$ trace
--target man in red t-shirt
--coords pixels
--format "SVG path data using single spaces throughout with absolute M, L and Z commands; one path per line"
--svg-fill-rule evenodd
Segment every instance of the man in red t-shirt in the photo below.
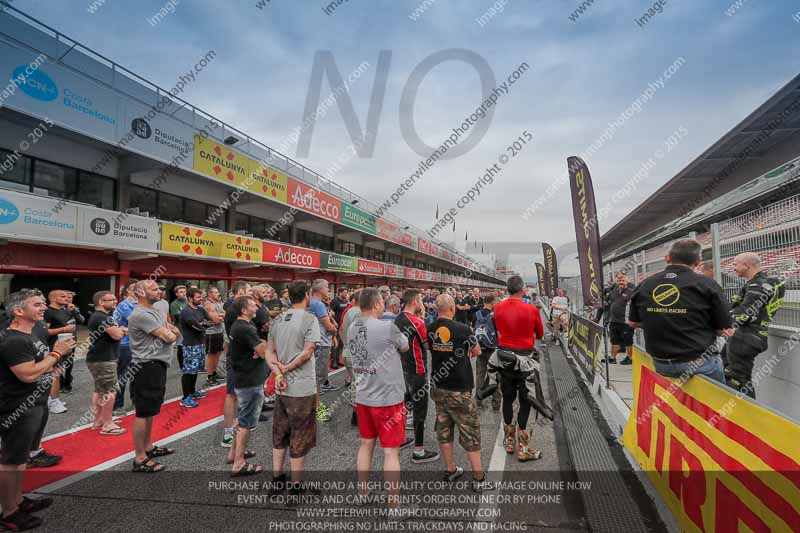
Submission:
M 488 396 L 496 389 L 495 384 L 499 373 L 502 396 L 502 407 L 505 437 L 504 442 L 507 453 L 513 453 L 516 447 L 518 460 L 523 461 L 539 459 L 542 452 L 530 447 L 530 435 L 527 430 L 528 419 L 532 406 L 545 416 L 552 419 L 552 412 L 544 403 L 539 376 L 538 355 L 535 350 L 535 339 L 543 339 L 544 331 L 538 308 L 524 302 L 525 284 L 520 276 L 512 276 L 507 283 L 509 298 L 497 304 L 494 309 L 494 319 L 498 340 L 498 350 L 489 358 L 487 385 L 478 394 L 479 401 Z M 514 402 L 517 398 L 519 402 L 516 428 L 513 423 Z

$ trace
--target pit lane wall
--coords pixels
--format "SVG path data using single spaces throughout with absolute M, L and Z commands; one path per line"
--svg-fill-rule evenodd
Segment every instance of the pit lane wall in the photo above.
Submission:
M 682 531 L 709 531 L 726 532 L 749 531 L 800 531 L 800 423 L 703 377 L 692 377 L 683 384 L 657 374 L 647 353 L 635 347 L 633 371 L 634 403 L 623 437 L 623 443 L 644 471 L 674 516 Z

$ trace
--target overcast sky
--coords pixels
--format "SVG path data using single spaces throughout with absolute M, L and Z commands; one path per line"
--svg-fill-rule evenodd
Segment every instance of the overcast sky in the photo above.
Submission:
M 169 89 L 210 49 L 218 56 L 186 91 L 184 98 L 270 145 L 278 146 L 301 121 L 316 52 L 329 49 L 343 78 L 365 61 L 370 65 L 349 92 L 360 126 L 364 130 L 381 49 L 392 53 L 373 156 L 350 159 L 336 175 L 336 181 L 379 205 L 416 169 L 421 158 L 402 138 L 399 119 L 401 95 L 414 68 L 433 53 L 448 49 L 467 49 L 486 60 L 499 85 L 523 61 L 531 67 L 499 100 L 484 136 L 472 150 L 458 158 L 438 162 L 390 211 L 424 230 L 433 226 L 437 202 L 442 212 L 451 207 L 526 129 L 534 140 L 509 161 L 475 201 L 457 214 L 457 244 L 462 247 L 465 230 L 471 241 L 530 242 L 531 260 L 542 255 L 538 241 L 550 241 L 556 249 L 575 241 L 568 186 L 563 187 L 526 221 L 521 215 L 566 169 L 566 157 L 584 153 L 603 131 L 678 60 L 673 76 L 586 161 L 593 175 L 598 206 L 607 205 L 621 185 L 631 178 L 674 131 L 686 131 L 677 146 L 664 156 L 625 201 L 614 204 L 600 226 L 603 233 L 798 73 L 800 23 L 791 18 L 800 8 L 789 0 L 746 0 L 733 16 L 725 15 L 734 0 L 667 0 L 662 12 L 640 27 L 636 22 L 654 2 L 638 1 L 597 1 L 573 22 L 569 17 L 581 2 L 574 0 L 425 1 L 346 0 L 328 15 L 323 0 L 272 0 L 259 10 L 255 1 L 170 0 L 175 10 L 154 26 L 147 21 L 168 3 L 157 0 L 68 0 L 16 0 L 15 5 L 49 25 Z M 449 61 L 436 66 L 420 84 L 413 110 L 418 135 L 430 145 L 439 145 L 482 101 L 479 73 L 465 62 Z M 308 157 L 300 162 L 322 173 L 352 142 L 339 109 L 335 105 L 316 124 Z M 496 5 L 504 12 L 477 20 Z M 413 9 L 424 6 L 428 9 L 412 21 Z M 449 228 L 441 236 L 452 243 L 453 234 Z M 92 15 L 87 9 L 93 1 L 100 8 Z M 322 98 L 331 92 L 326 78 Z M 288 155 L 296 157 L 296 146 L 289 146 Z

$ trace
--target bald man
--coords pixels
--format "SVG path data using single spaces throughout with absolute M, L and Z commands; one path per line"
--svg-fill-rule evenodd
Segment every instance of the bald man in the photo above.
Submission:
M 784 281 L 767 275 L 764 271 L 758 254 L 751 252 L 745 252 L 734 257 L 734 270 L 737 276 L 747 280 L 737 296 L 732 299 L 732 315 L 738 326 L 728 345 L 728 364 L 725 368 L 726 380 L 728 385 L 755 399 L 755 385 L 752 381 L 752 374 L 755 358 L 768 347 L 769 325 L 782 301 L 785 293 Z

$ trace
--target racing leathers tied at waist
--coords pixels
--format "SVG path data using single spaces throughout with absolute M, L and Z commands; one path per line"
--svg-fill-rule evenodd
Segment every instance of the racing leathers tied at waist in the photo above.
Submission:
M 738 295 L 733 299 L 731 312 L 738 328 L 728 344 L 728 365 L 725 369 L 726 380 L 731 387 L 755 397 L 753 384 L 750 384 L 755 358 L 768 347 L 769 326 L 785 295 L 784 281 L 769 276 L 764 272 L 759 272 L 743 286 Z

